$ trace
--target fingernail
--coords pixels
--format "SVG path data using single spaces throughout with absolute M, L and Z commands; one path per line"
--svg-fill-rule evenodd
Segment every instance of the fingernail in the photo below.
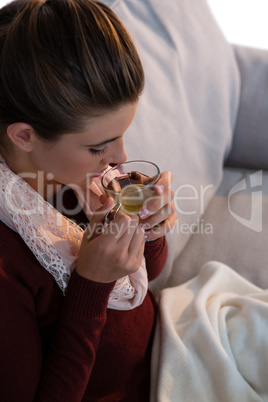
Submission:
M 142 229 L 147 230 L 150 228 L 149 224 L 143 223 L 142 223 L 139 225 Z
M 162 185 L 156 185 L 156 189 L 159 195 L 162 195 L 164 192 L 164 186 Z
M 101 194 L 100 197 L 100 201 L 102 205 L 104 205 L 107 199 L 107 196 L 105 194 Z
M 139 212 L 139 215 L 141 219 L 142 219 L 146 218 L 149 214 L 149 210 L 145 208 L 143 210 L 142 208 Z

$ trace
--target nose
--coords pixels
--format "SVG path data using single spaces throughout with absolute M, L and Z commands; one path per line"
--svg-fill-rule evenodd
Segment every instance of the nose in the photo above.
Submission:
M 121 153 L 120 152 L 120 156 L 121 157 L 117 158 L 116 164 L 117 162 L 117 164 L 126 162 L 127 159 L 127 155 L 124 149 L 124 147 Z
M 124 148 L 124 144 L 123 139 L 118 139 L 113 145 L 110 150 L 109 154 L 106 155 L 105 162 L 109 164 L 117 164 L 124 163 L 127 159 L 127 155 Z

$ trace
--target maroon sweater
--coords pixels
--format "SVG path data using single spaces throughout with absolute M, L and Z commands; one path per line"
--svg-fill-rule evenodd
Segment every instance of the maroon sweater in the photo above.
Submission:
M 156 304 L 152 293 L 148 292 L 141 306 L 129 311 L 122 311 L 107 309 L 108 297 L 115 283 L 105 284 L 97 283 L 81 277 L 74 270 L 69 283 L 66 296 L 64 296 L 53 278 L 38 262 L 19 235 L 0 222 L 0 239 L 1 243 L 0 262 L 0 401 L 6 402 L 43 401 L 49 402 L 104 401 L 113 401 L 140 402 L 149 400 L 150 365 L 151 348 L 156 316 Z M 145 254 L 149 280 L 156 278 L 163 268 L 167 254 L 166 240 L 163 238 L 156 241 L 146 243 Z M 85 216 L 80 213 L 79 224 L 82 218 L 86 222 Z

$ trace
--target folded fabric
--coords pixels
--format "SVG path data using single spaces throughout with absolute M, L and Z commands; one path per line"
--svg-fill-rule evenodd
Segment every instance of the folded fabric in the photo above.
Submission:
M 152 357 L 151 392 L 151 400 L 165 402 L 197 402 L 242 402 L 268 401 L 268 290 L 263 290 L 250 283 L 224 264 L 217 262 L 209 262 L 203 266 L 198 276 L 184 284 L 176 287 L 163 290 L 160 297 L 159 306 L 159 316 L 154 341 Z

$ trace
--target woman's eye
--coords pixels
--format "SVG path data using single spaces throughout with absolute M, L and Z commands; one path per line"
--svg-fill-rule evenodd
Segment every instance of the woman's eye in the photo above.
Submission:
M 94 149 L 90 148 L 89 151 L 94 155 L 101 155 L 105 153 L 108 148 L 108 146 L 103 147 L 105 148 L 99 149 Z

